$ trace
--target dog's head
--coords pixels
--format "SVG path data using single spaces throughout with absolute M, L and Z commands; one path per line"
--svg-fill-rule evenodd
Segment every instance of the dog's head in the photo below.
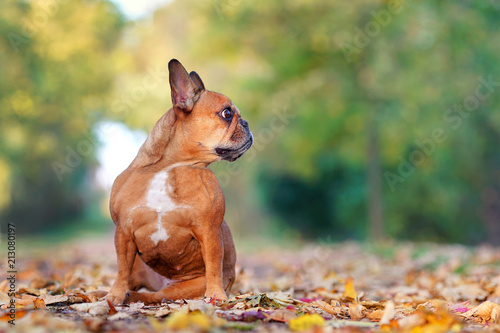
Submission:
M 223 95 L 206 89 L 199 75 L 195 72 L 188 73 L 179 61 L 172 59 L 169 63 L 169 77 L 171 89 L 173 107 L 176 117 L 180 124 L 175 135 L 181 135 L 191 153 L 201 160 L 210 162 L 221 160 L 234 161 L 243 155 L 253 144 L 253 136 L 246 121 L 242 119 L 239 110 L 230 99 Z

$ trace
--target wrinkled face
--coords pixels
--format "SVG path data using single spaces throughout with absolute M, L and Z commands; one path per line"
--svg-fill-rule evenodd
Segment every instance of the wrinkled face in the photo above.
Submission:
M 169 78 L 171 89 L 173 109 L 177 117 L 180 131 L 186 145 L 182 147 L 194 157 L 202 161 L 210 163 L 219 160 L 235 161 L 253 145 L 253 137 L 248 127 L 248 123 L 242 119 L 239 111 L 229 98 L 216 92 L 206 90 L 203 82 L 196 72 L 188 73 L 178 60 L 172 59 L 169 63 Z
M 212 91 L 204 90 L 195 104 L 191 112 L 183 121 L 183 130 L 187 132 L 191 140 L 195 140 L 201 152 L 205 152 L 218 160 L 234 161 L 243 155 L 253 145 L 253 136 L 246 121 L 242 119 L 239 110 L 230 99 L 223 95 Z

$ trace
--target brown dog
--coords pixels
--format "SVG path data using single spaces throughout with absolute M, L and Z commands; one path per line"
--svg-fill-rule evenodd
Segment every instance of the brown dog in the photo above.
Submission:
M 224 219 L 225 199 L 216 177 L 207 166 L 213 162 L 221 160 L 234 161 L 252 146 L 253 138 L 246 121 L 241 118 L 239 110 L 226 96 L 205 89 L 203 82 L 195 72 L 188 73 L 178 61 L 174 59 L 169 62 L 169 76 L 173 107 L 160 118 L 128 168 L 118 176 L 113 185 L 110 202 L 111 215 L 116 227 L 115 242 L 118 265 L 118 276 L 107 297 L 112 303 L 134 302 L 157 303 L 164 299 L 175 299 L 201 297 L 227 298 L 225 290 L 229 290 L 234 281 L 236 255 L 231 233 Z M 155 292 L 142 293 L 134 292 L 143 286 Z

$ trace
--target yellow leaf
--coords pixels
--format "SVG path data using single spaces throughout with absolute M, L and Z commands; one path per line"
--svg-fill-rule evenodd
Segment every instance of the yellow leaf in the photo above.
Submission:
M 333 271 L 331 271 L 322 279 L 325 280 L 330 279 L 337 278 L 337 274 Z
M 198 327 L 203 329 L 207 329 L 211 327 L 210 326 L 211 322 L 209 317 L 208 317 L 204 314 L 200 312 L 193 312 L 191 313 L 190 314 L 190 321 L 192 325 L 193 326 Z
M 355 299 L 357 298 L 357 294 L 354 287 L 354 281 L 351 277 L 347 279 L 345 285 L 345 290 L 343 294 L 343 297 L 346 298 L 350 298 Z
M 457 319 L 457 318 L 444 308 L 437 309 L 437 312 L 432 312 L 423 308 L 417 310 L 414 314 L 398 321 L 401 328 L 412 333 L 419 333 L 423 332 L 433 333 L 458 332 L 461 328 L 461 324 Z
M 161 331 L 163 327 L 162 328 L 162 323 L 157 319 L 152 317 L 148 317 L 149 321 L 149 322 L 155 331 Z
M 165 328 L 173 330 L 191 328 L 198 328 L 204 330 L 210 329 L 211 322 L 210 318 L 204 314 L 199 311 L 188 313 L 180 311 L 172 314 L 168 317 L 166 323 Z
M 289 325 L 290 329 L 293 331 L 302 331 L 307 330 L 314 327 L 322 327 L 325 325 L 325 321 L 323 317 L 322 318 L 319 314 L 313 313 L 315 314 L 306 314 L 302 316 L 295 319 L 290 320 Z

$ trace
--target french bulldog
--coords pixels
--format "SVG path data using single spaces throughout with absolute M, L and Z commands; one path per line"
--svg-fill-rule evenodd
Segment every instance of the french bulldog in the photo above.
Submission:
M 195 72 L 188 73 L 178 60 L 173 59 L 168 63 L 172 102 L 173 107 L 159 119 L 131 164 L 116 179 L 112 188 L 110 200 L 110 214 L 116 226 L 115 239 L 118 271 L 116 279 L 106 298 L 115 304 L 141 301 L 147 304 L 158 303 L 165 299 L 169 300 L 205 297 L 225 301 L 235 278 L 236 253 L 230 229 L 224 219 L 225 209 L 225 197 L 216 177 L 208 167 L 211 163 L 222 160 L 234 161 L 243 155 L 253 144 L 253 136 L 246 121 L 242 119 L 239 110 L 228 97 L 206 89 L 199 75 Z M 137 292 L 142 287 L 148 288 L 151 292 Z

